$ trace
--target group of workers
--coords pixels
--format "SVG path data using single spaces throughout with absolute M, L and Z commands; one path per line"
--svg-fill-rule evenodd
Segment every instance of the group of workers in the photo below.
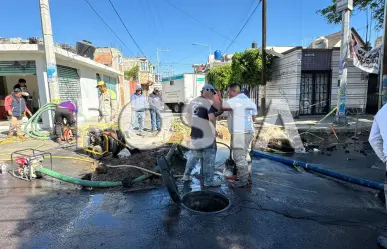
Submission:
M 27 113 L 31 118 L 32 114 L 27 105 L 27 101 L 29 94 L 27 88 L 25 79 L 21 78 L 18 82 L 13 88 L 12 93 L 5 98 L 4 102 L 5 110 L 9 118 L 10 128 L 8 134 L 9 138 L 15 137 L 14 136 L 15 129 L 19 138 L 24 138 L 24 133 L 22 129 L 21 129 L 23 117 L 25 117 Z
M 162 96 L 158 87 L 155 87 L 152 93 L 148 96 L 148 100 L 142 92 L 141 86 L 136 86 L 136 91 L 131 97 L 130 101 L 132 120 L 131 131 L 137 130 L 137 134 L 142 136 L 144 131 L 145 115 L 145 111 L 149 109 L 151 120 L 151 131 L 156 132 L 161 130 L 161 121 L 160 112 L 163 108 Z
M 221 93 L 214 88 L 214 86 L 207 84 L 202 88 L 200 96 L 191 101 L 188 106 L 186 116 L 191 129 L 191 145 L 190 143 L 191 154 L 187 162 L 183 178 L 183 181 L 190 181 L 192 178 L 191 173 L 198 162 L 202 159 L 202 169 L 204 181 L 204 186 L 211 187 L 220 186 L 222 182 L 220 178 L 215 176 L 215 163 L 217 147 L 216 144 L 216 117 L 223 113 L 223 111 L 228 111 L 228 128 L 231 135 L 231 153 L 237 169 L 237 174 L 234 175 L 232 169 L 226 167 L 224 175 L 231 187 L 247 187 L 251 182 L 251 160 L 249 160 L 249 153 L 254 135 L 254 130 L 253 123 L 257 115 L 257 105 L 249 99 L 247 91 L 242 91 L 241 85 L 237 83 L 229 84 L 227 92 L 229 99 L 223 102 Z
M 161 128 L 161 124 L 160 111 L 163 107 L 160 90 L 156 87 L 147 100 L 145 96 L 143 95 L 141 86 L 136 86 L 136 92 L 131 96 L 132 116 L 132 127 L 137 127 L 138 131 L 142 134 L 144 126 L 145 110 L 149 109 L 152 122 L 152 131 L 159 131 Z M 5 98 L 5 108 L 10 122 L 9 137 L 10 138 L 14 137 L 15 130 L 19 138 L 24 138 L 24 133 L 21 128 L 23 118 L 28 114 L 31 118 L 32 114 L 27 105 L 27 99 L 29 95 L 27 88 L 25 79 L 19 79 L 19 83 L 14 86 L 12 93 Z M 99 105 L 98 109 L 99 113 L 98 121 L 101 122 L 108 123 L 115 122 L 117 118 L 117 112 L 118 108 L 117 101 L 117 96 L 115 92 L 107 88 L 107 87 L 104 81 L 99 81 L 96 86 L 99 91 Z M 54 123 L 54 134 L 57 138 L 56 142 L 60 143 L 67 139 L 63 135 L 63 128 L 65 123 L 71 128 L 73 129 L 76 123 L 76 115 L 78 111 L 76 104 L 70 101 L 65 101 L 58 104 L 55 110 Z

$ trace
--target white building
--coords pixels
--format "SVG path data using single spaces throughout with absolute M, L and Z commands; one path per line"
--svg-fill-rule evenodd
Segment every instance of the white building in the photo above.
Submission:
M 337 99 L 340 51 L 341 37 L 341 33 L 339 32 L 327 36 L 316 39 L 308 48 L 296 47 L 284 52 L 281 52 L 282 56 L 275 59 L 272 80 L 267 85 L 266 106 L 268 107 L 272 99 L 284 99 L 288 104 L 293 116 L 306 115 L 317 115 L 326 114 L 337 105 Z M 377 101 L 378 97 L 377 93 L 378 79 L 377 75 L 367 73 L 354 66 L 350 58 L 347 64 L 348 71 L 347 92 L 346 108 L 350 111 L 358 111 L 371 114 L 376 113 L 378 106 Z M 356 31 L 352 30 L 358 42 L 364 46 L 366 45 Z
M 109 88 L 116 91 L 118 100 L 120 96 L 117 83 L 119 77 L 124 75 L 117 70 L 94 61 L 88 58 L 83 57 L 57 47 L 55 47 L 55 52 L 58 72 L 59 90 L 61 101 L 71 100 L 77 103 L 81 116 L 90 119 L 98 116 L 98 92 L 96 85 L 98 80 L 104 80 L 109 86 Z M 32 102 L 28 104 L 35 110 L 49 102 L 49 94 L 45 61 L 44 47 L 40 44 L 0 44 L 0 115 L 0 119 L 4 119 L 4 101 L 5 96 L 11 93 L 14 85 L 18 83 L 18 78 L 24 78 L 27 82 L 28 91 L 32 94 Z M 50 115 L 46 114 L 43 117 L 42 127 L 47 128 L 52 126 L 52 121 Z

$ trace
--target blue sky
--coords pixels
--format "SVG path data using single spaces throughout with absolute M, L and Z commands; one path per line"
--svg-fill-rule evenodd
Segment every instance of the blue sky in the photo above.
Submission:
M 169 52 L 160 53 L 162 66 L 171 68 L 170 64 L 174 63 L 174 73 L 192 72 L 191 64 L 207 62 L 208 48 L 191 45 L 195 42 L 212 45 L 213 49 L 219 49 L 223 53 L 231 42 L 219 33 L 233 39 L 259 0 L 166 0 L 187 12 L 206 25 L 202 25 L 170 5 L 164 0 L 112 0 L 122 18 L 143 52 L 154 64 L 156 60 L 156 48 L 168 48 Z M 315 11 L 328 5 L 332 0 L 267 0 L 267 46 L 301 46 L 303 40 L 310 42 L 314 38 L 336 32 L 340 30 L 340 25 L 330 25 Z M 50 0 L 53 31 L 55 42 L 75 44 L 78 40 L 89 40 L 96 46 L 113 46 L 123 50 L 124 55 L 129 57 L 133 55 L 104 25 L 84 0 Z M 2 12 L 0 16 L 0 37 L 20 37 L 25 38 L 33 36 L 41 37 L 41 29 L 39 7 L 39 0 L 1 0 L 1 6 Z M 130 38 L 111 6 L 108 0 L 88 0 L 98 12 L 132 51 L 136 56 L 141 54 Z M 252 40 L 261 43 L 261 6 L 259 6 L 253 17 L 228 51 L 232 52 L 241 51 L 251 46 Z M 360 13 L 352 17 L 351 26 L 357 29 L 360 35 L 365 39 L 366 13 Z M 372 32 L 372 44 L 378 33 Z

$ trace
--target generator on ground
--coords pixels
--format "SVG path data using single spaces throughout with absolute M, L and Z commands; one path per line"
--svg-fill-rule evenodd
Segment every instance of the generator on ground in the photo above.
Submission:
M 90 154 L 93 158 L 97 159 L 101 159 L 101 158 L 110 154 L 113 154 L 113 156 L 117 156 L 120 151 L 124 148 L 126 143 L 125 138 L 121 131 L 113 128 L 105 129 L 98 127 L 90 127 L 81 137 L 81 142 L 80 144 L 83 150 Z
M 17 178 L 28 181 L 30 181 L 34 179 L 38 179 L 42 177 L 42 175 L 39 170 L 43 167 L 43 163 L 45 156 L 50 158 L 51 167 L 52 169 L 52 157 L 51 153 L 34 149 L 25 149 L 16 151 L 11 154 L 11 162 L 16 163 L 17 167 L 9 172 L 10 174 Z

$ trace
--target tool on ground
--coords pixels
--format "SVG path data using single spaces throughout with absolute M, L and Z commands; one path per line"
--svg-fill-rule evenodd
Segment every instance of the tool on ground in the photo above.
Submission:
M 125 142 L 125 138 L 121 131 L 117 129 L 103 129 L 99 127 L 91 127 L 81 136 L 81 140 L 80 144 L 83 150 L 90 154 L 94 159 L 100 159 L 105 156 L 111 153 L 116 157 L 122 149 L 127 147 Z

